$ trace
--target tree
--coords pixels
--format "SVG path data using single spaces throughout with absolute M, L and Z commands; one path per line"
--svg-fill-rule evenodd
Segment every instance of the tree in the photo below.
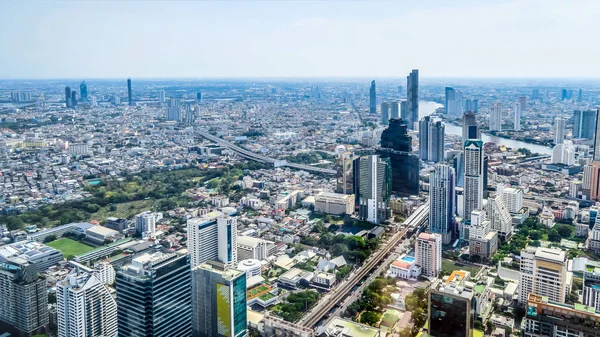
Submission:
M 483 330 L 483 326 L 481 321 L 477 320 L 475 320 L 474 323 L 474 329 L 479 330 Z
M 557 225 L 555 228 L 560 236 L 563 238 L 569 238 L 572 234 L 573 231 L 571 226 L 567 225 Z
M 374 326 L 380 321 L 381 315 L 380 313 L 372 311 L 366 311 L 361 314 L 360 319 L 360 323 L 366 324 L 372 326 Z
M 540 232 L 538 231 L 530 231 L 529 234 L 529 238 L 532 240 L 540 240 L 542 236 Z
M 534 247 L 539 247 L 541 246 L 541 242 L 539 240 L 535 240 L 531 242 L 530 245 Z
M 49 235 L 44 238 L 43 243 L 48 243 L 56 240 L 57 239 L 56 235 Z
M 548 240 L 554 242 L 560 242 L 561 238 L 562 238 L 561 236 L 556 229 L 551 229 L 549 233 L 548 234 Z

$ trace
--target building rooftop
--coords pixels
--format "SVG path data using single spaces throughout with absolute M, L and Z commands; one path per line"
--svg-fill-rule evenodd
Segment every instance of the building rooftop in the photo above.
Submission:
M 245 273 L 236 269 L 230 268 L 225 268 L 223 264 L 215 261 L 210 261 L 199 266 L 193 268 L 193 271 L 201 269 L 202 270 L 210 271 L 214 273 L 220 274 L 223 278 L 227 280 L 231 280 L 245 274 Z
M 379 336 L 380 330 L 376 328 L 354 322 L 340 318 L 336 317 L 330 322 L 326 329 L 333 331 L 337 329 L 342 331 L 342 336 L 355 337 L 374 337 Z
M 439 234 L 435 233 L 426 233 L 424 232 L 419 234 L 418 238 L 422 240 L 432 241 L 436 241 L 441 239 L 441 237 Z
M 92 232 L 103 236 L 117 235 L 119 233 L 118 232 L 109 228 L 103 226 L 97 225 L 96 225 L 87 229 L 86 231 Z
M 561 264 L 566 262 L 566 252 L 562 250 L 558 249 L 548 248 L 542 247 L 538 247 L 535 253 L 535 257 L 539 259 L 543 259 L 552 262 Z

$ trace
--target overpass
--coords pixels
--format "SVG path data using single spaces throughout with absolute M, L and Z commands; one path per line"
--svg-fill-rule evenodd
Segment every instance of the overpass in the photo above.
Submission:
M 276 162 L 280 162 L 280 160 L 261 155 L 252 151 L 243 148 L 227 141 L 203 131 L 198 130 L 197 133 L 200 136 L 206 139 L 222 146 L 226 147 L 235 152 L 239 155 L 247 159 L 269 164 L 275 165 Z M 334 170 L 316 167 L 308 165 L 298 164 L 285 162 L 280 165 L 301 170 L 318 173 L 328 174 L 332 175 L 338 172 Z
M 364 263 L 357 271 L 351 274 L 350 277 L 338 285 L 335 290 L 328 294 L 299 321 L 299 324 L 309 328 L 314 328 L 325 316 L 330 310 L 343 301 L 356 285 L 370 272 L 388 256 L 409 231 L 422 225 L 429 219 L 429 201 L 421 206 L 408 218 L 403 223 L 402 229 L 394 235 L 386 245 L 376 252 L 368 259 Z

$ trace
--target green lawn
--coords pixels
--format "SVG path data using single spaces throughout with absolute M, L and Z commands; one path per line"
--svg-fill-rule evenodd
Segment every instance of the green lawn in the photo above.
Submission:
M 116 211 L 110 211 L 109 206 L 102 207 L 99 211 L 95 213 L 90 216 L 90 220 L 97 220 L 101 222 L 106 220 L 107 217 L 113 217 L 124 218 L 128 219 L 144 211 L 151 210 L 154 204 L 154 200 L 150 199 L 145 200 L 139 200 L 116 204 Z
M 68 238 L 61 238 L 46 244 L 49 246 L 62 251 L 65 258 L 69 259 L 76 255 L 78 255 L 90 251 L 94 249 L 94 247 L 90 246 Z
M 446 259 L 442 259 L 442 270 L 447 273 L 450 274 L 452 271 L 457 270 L 464 270 L 470 272 L 473 277 L 479 270 L 481 268 L 477 266 L 465 265 L 458 262 Z

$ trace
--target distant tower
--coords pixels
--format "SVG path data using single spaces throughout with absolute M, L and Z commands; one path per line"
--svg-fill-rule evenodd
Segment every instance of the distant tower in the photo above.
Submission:
M 483 205 L 484 183 L 484 163 L 483 142 L 478 139 L 468 139 L 464 145 L 465 167 L 464 190 L 464 210 L 463 214 L 466 219 L 470 219 L 471 212 L 477 209 L 481 209 Z
M 88 97 L 87 86 L 84 80 L 80 85 L 80 95 L 81 101 L 87 101 Z
M 518 101 L 514 106 L 514 131 L 520 131 L 521 129 L 521 110 L 522 108 L 520 103 Z
M 479 105 L 478 99 L 474 99 L 472 102 L 473 107 L 472 111 L 475 113 L 478 113 Z
M 376 155 L 372 155 L 359 158 L 360 172 L 359 182 L 360 186 L 359 205 L 360 205 L 359 216 L 360 218 L 369 222 L 378 224 L 386 220 L 391 216 L 390 201 L 392 173 L 391 163 L 389 159 L 383 159 Z
M 197 101 L 201 101 L 202 95 L 202 93 L 201 92 L 197 92 L 196 97 Z
M 567 89 L 562 89 L 561 94 L 561 100 L 563 100 L 563 101 L 567 99 L 568 99 L 568 93 Z
M 454 171 L 449 165 L 437 164 L 430 174 L 430 201 L 429 226 L 431 233 L 437 233 L 442 235 L 444 244 L 450 243 L 452 234 L 452 227 L 454 223 L 455 205 L 454 206 L 455 198 L 455 175 Z
M 564 142 L 565 136 L 564 138 L 565 126 L 565 120 L 562 118 L 559 117 L 555 118 L 555 140 L 554 140 L 556 145 L 561 144 Z
M 164 90 L 160 90 L 159 93 L 159 103 L 165 103 L 166 97 L 165 91 Z
M 434 162 L 439 162 L 444 160 L 444 155 L 445 145 L 444 141 L 445 133 L 445 128 L 444 124 L 439 121 L 430 124 L 428 134 L 428 160 Z
M 475 114 L 472 112 L 468 112 L 463 115 L 463 120 L 462 139 L 463 143 L 469 139 L 480 139 L 480 132 L 479 127 L 477 123 Z
M 414 68 L 407 78 L 407 98 L 409 123 L 408 125 L 410 129 L 414 129 L 416 123 L 419 119 L 419 111 L 418 82 L 419 84 L 418 70 Z
M 451 87 L 446 87 L 445 90 L 445 104 L 444 109 L 445 114 L 448 114 L 449 110 L 448 108 L 449 106 L 449 101 L 453 101 L 455 98 L 455 90 Z
M 381 120 L 383 125 L 388 125 L 389 123 L 389 106 L 387 102 L 382 102 L 381 105 Z
M 519 103 L 521 108 L 521 111 L 524 111 L 527 107 L 527 97 L 525 96 L 520 96 L 518 100 Z
M 393 100 L 391 103 L 391 114 L 390 118 L 393 119 L 395 119 L 400 118 L 399 111 L 399 103 L 397 100 Z
M 400 118 L 406 122 L 407 124 L 408 122 L 408 104 L 406 100 L 402 100 L 400 103 Z
M 133 106 L 133 102 L 132 91 L 131 79 L 129 77 L 127 80 L 128 99 L 128 104 L 131 106 Z
M 581 102 L 582 100 L 582 89 L 579 89 L 578 92 L 578 101 Z
M 573 118 L 573 134 L 572 138 L 575 139 L 580 138 L 592 140 L 594 139 L 595 132 L 596 118 L 597 113 L 593 110 L 584 110 L 586 111 L 579 110 L 575 110 Z
M 419 122 L 419 156 L 421 160 L 428 160 L 428 155 L 429 151 L 428 147 L 429 143 L 429 130 L 432 123 L 430 116 L 424 116 Z
M 76 107 L 77 105 L 77 92 L 73 90 L 72 92 L 71 90 L 71 105 L 72 107 Z
M 497 104 L 492 104 L 490 113 L 489 126 L 489 130 L 492 131 L 501 131 L 502 127 L 501 122 L 502 124 L 502 115 L 501 111 L 502 108 L 500 103 L 495 103 Z
M 69 86 L 66 86 L 65 89 L 65 97 L 66 107 L 69 108 L 71 107 L 71 90 Z
M 369 113 L 374 114 L 376 113 L 376 84 L 374 79 L 371 83 L 370 90 L 370 106 Z

